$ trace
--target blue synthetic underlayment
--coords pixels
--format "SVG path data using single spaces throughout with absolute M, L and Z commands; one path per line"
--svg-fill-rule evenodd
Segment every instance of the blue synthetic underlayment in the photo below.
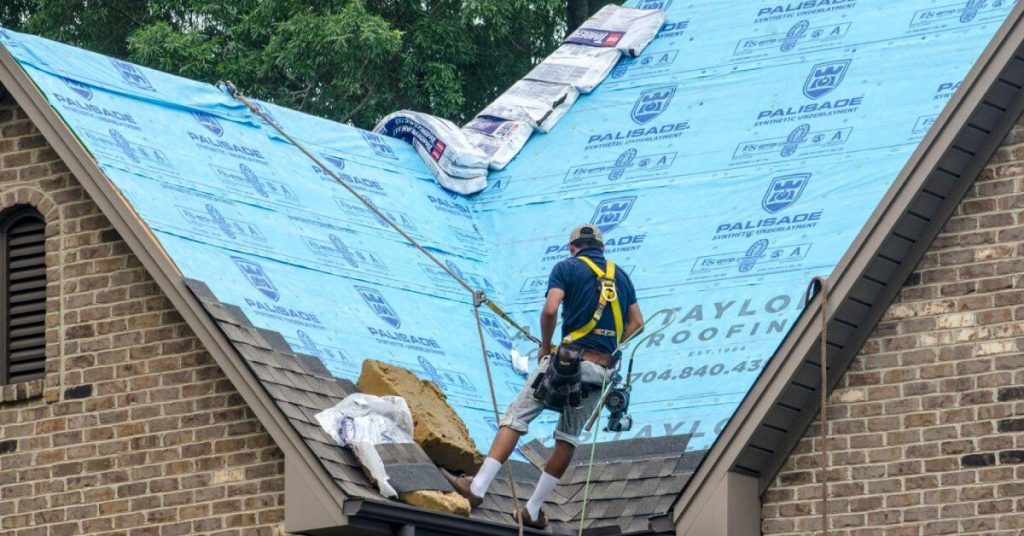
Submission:
M 489 190 L 471 199 L 450 195 L 437 187 L 411 146 L 268 104 L 264 109 L 455 270 L 535 329 L 550 267 L 565 256 L 567 231 L 582 220 L 604 229 L 610 258 L 630 271 L 647 315 L 668 306 L 678 312 L 674 325 L 639 351 L 632 409 L 637 426 L 623 437 L 692 433 L 689 449 L 708 448 L 800 313 L 802 295 L 811 276 L 831 272 L 1010 9 L 1013 2 L 821 0 L 798 2 L 695 2 L 666 0 L 630 2 L 633 7 L 666 7 L 668 21 L 643 56 L 622 61 L 595 93 L 584 96 L 549 135 L 536 135 L 506 170 L 491 175 Z M 238 304 L 258 326 L 280 331 L 296 351 L 318 355 L 335 375 L 355 379 L 366 357 L 395 362 L 437 382 L 466 421 L 479 447 L 485 449 L 495 428 L 468 295 L 260 120 L 218 89 L 41 39 L 7 32 L 0 37 L 156 235 L 185 276 L 205 281 L 222 301 Z M 507 405 L 524 381 L 510 367 L 508 350 L 536 351 L 488 312 L 484 315 L 499 404 Z M 549 441 L 554 416 L 544 414 L 530 434 Z

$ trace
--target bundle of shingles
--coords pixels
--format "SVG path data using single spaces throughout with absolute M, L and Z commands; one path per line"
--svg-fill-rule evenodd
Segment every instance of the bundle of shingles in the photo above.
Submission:
M 407 369 L 374 360 L 365 360 L 358 382 L 358 392 L 350 394 L 330 408 L 324 409 L 314 416 L 318 424 L 335 443 L 351 450 L 369 479 L 374 482 L 380 495 L 420 507 L 462 515 L 470 515 L 470 506 L 467 500 L 456 493 L 442 476 L 439 467 L 458 472 L 474 473 L 483 460 L 464 423 L 447 402 L 445 395 L 433 382 L 422 380 Z
M 502 170 L 522 149 L 535 131 L 548 133 L 582 94 L 590 93 L 609 73 L 623 55 L 635 57 L 651 42 L 663 23 L 665 16 L 663 11 L 634 9 L 607 4 L 567 38 L 558 49 L 460 129 L 450 121 L 419 112 L 401 111 L 386 116 L 375 128 L 375 132 L 402 139 L 413 145 L 441 186 L 456 193 L 469 194 L 481 191 L 486 187 L 488 170 Z

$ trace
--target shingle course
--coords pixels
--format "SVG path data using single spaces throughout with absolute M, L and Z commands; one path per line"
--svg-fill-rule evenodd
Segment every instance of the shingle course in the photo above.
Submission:
M 666 511 L 692 474 L 701 452 L 685 452 L 689 435 L 598 443 L 594 454 L 593 469 L 589 467 L 590 445 L 581 446 L 575 454 L 572 467 L 544 507 L 554 533 L 574 534 L 579 527 L 589 470 L 590 487 L 587 496 L 585 527 L 587 535 L 624 534 L 647 531 L 650 516 Z M 334 405 L 357 390 L 351 380 L 334 378 L 317 357 L 293 352 L 279 333 L 253 327 L 237 307 L 219 302 L 202 282 L 188 279 L 187 283 L 296 431 L 346 495 L 356 498 L 383 501 L 351 451 L 335 445 L 315 421 L 316 413 Z M 378 450 L 393 480 L 392 484 L 400 491 L 419 489 L 450 489 L 422 449 L 416 444 L 379 445 Z M 514 524 L 510 514 L 515 508 L 510 487 L 503 468 L 491 488 L 482 506 L 474 511 L 473 518 L 499 523 Z M 530 496 L 549 450 L 534 440 L 520 449 L 530 462 L 511 462 L 518 497 L 523 503 Z

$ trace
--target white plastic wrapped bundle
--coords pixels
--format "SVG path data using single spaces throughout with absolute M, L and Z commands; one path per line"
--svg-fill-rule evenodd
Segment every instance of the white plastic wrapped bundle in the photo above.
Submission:
M 527 74 L 525 78 L 529 80 L 571 85 L 582 93 L 589 93 L 601 82 L 605 79 L 621 57 L 621 52 L 614 48 L 608 48 L 571 44 L 564 44 Z
M 563 41 L 565 43 L 618 49 L 624 54 L 635 57 L 652 41 L 666 19 L 664 11 L 626 8 L 615 5 L 606 5 L 590 18 L 579 28 Z
M 427 149 L 430 156 L 447 170 L 448 166 L 470 168 L 486 168 L 488 158 L 469 142 L 458 127 L 450 121 L 420 112 L 404 110 L 390 114 L 381 120 L 375 128 L 374 132 L 400 139 Z
M 440 162 L 433 157 L 435 153 L 418 144 L 414 144 L 414 148 L 437 181 L 444 188 L 453 192 L 466 195 L 476 193 L 486 188 L 488 170 L 486 166 L 481 168 L 466 168 L 449 164 L 442 166 Z
M 366 471 L 377 484 L 379 492 L 386 497 L 397 497 L 397 493 L 391 485 L 382 460 L 374 445 L 385 443 L 413 443 L 413 421 L 406 400 L 397 396 L 388 396 L 380 397 L 359 393 L 348 396 L 333 407 L 314 415 L 323 430 L 339 445 L 351 448 Z
M 490 116 L 512 121 L 523 121 L 536 129 L 546 133 L 578 98 L 580 92 L 570 85 L 549 83 L 530 80 L 520 80 L 483 110 L 478 116 Z
M 518 121 L 510 121 L 498 118 L 481 116 L 474 119 L 463 127 L 463 131 L 468 139 L 477 147 L 490 157 L 490 170 L 502 170 L 517 155 L 533 133 L 533 127 L 526 122 Z
M 567 100 L 556 107 L 552 111 L 536 129 L 547 134 L 561 119 L 571 108 L 577 98 L 573 98 L 571 101 Z M 579 93 L 575 91 L 575 95 L 578 97 Z
M 414 144 L 414 148 L 440 185 L 447 190 L 464 195 L 476 193 L 486 188 L 488 171 L 487 167 L 477 168 L 467 168 L 459 166 L 453 166 L 449 164 L 446 168 L 441 166 L 439 162 L 435 160 L 433 154 L 418 144 Z
M 489 157 L 474 145 L 459 128 L 447 120 L 418 112 L 403 110 L 389 115 L 380 121 L 373 131 L 406 141 L 413 146 L 442 187 L 457 193 L 468 194 L 477 192 L 485 188 L 489 161 Z
M 477 193 L 485 189 L 487 185 L 487 174 L 488 170 L 484 168 L 479 175 L 467 178 L 457 177 L 448 174 L 436 168 L 428 162 L 428 166 L 438 182 L 445 189 L 455 193 L 466 195 Z

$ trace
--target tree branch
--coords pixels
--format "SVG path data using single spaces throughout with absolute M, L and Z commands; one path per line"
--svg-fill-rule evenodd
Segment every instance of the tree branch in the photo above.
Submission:
M 372 97 L 376 94 L 376 84 L 371 84 L 368 88 L 366 95 L 361 102 L 351 109 L 342 122 L 350 123 L 357 113 L 370 102 Z

